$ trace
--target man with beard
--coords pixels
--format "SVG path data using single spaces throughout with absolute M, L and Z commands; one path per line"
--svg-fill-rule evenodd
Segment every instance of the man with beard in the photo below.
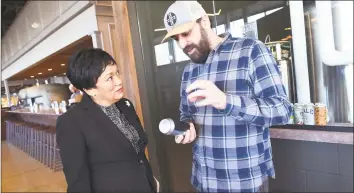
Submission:
M 257 40 L 246 38 L 234 38 L 228 33 L 219 36 L 212 30 L 209 19 L 205 11 L 197 1 L 176 1 L 168 9 L 164 17 L 164 23 L 168 32 L 163 41 L 170 37 L 174 39 L 183 51 L 191 58 L 191 63 L 185 67 L 182 77 L 181 89 L 180 114 L 181 121 L 189 122 L 190 128 L 186 134 L 175 138 L 176 142 L 184 144 L 193 142 L 197 135 L 194 127 L 198 128 L 198 137 L 193 147 L 193 164 L 191 180 L 192 185 L 200 192 L 262 192 L 267 191 L 268 176 L 275 178 L 269 131 L 269 126 L 277 124 L 286 124 L 292 111 L 281 78 L 277 63 L 265 45 Z

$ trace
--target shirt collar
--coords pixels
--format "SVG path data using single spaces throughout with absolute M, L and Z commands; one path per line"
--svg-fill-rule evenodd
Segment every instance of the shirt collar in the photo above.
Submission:
M 214 49 L 215 50 L 212 50 L 213 53 L 219 51 L 223 46 L 226 42 L 232 38 L 231 34 L 228 32 L 221 34 L 218 36 L 225 39 L 217 45 Z

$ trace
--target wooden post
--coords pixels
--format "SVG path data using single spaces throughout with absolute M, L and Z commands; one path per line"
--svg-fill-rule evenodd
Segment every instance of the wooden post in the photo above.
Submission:
M 128 88 L 126 88 L 127 96 L 133 97 L 129 99 L 135 102 L 134 103 L 135 108 L 142 125 L 144 125 L 141 102 L 140 97 L 139 88 L 135 63 L 132 41 L 130 27 L 127 5 L 127 1 L 112 1 L 112 5 L 113 11 L 116 35 L 118 37 L 112 37 L 117 41 L 117 45 L 113 46 L 114 54 L 117 63 L 122 66 L 124 77 L 123 81 L 127 83 Z M 148 154 L 146 149 L 146 156 Z

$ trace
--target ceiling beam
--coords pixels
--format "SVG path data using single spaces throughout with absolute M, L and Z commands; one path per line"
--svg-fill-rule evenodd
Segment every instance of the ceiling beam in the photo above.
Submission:
M 14 1 L 6 0 L 2 0 L 1 5 L 2 10 L 1 19 L 2 19 L 1 26 L 2 37 L 4 37 L 4 36 L 15 19 L 18 14 L 20 13 L 27 1 L 28 0 L 18 0 Z

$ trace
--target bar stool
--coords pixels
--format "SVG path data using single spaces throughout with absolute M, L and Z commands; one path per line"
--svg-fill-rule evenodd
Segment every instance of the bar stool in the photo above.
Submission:
M 9 143 L 14 146 L 15 146 L 15 141 L 16 137 L 15 130 L 15 126 L 16 126 L 14 121 L 12 120 L 13 121 L 8 121 L 9 127 L 8 126 L 9 130 Z
M 63 168 L 61 159 L 60 154 L 60 150 L 57 144 L 56 137 L 56 131 L 55 127 L 53 127 L 49 130 L 50 136 L 50 167 L 54 172 L 57 171 L 61 170 Z
M 47 166 L 48 164 L 48 160 L 49 158 L 48 153 L 49 147 L 48 130 L 52 127 L 46 126 L 42 126 L 42 130 L 40 131 L 39 140 L 40 147 L 39 154 L 39 161 L 45 165 Z
M 49 131 L 50 127 L 49 128 L 45 130 L 42 143 L 43 144 L 42 149 L 42 162 L 45 166 L 49 167 L 50 159 L 49 153 L 50 149 L 50 135 Z
M 14 129 L 13 134 L 13 142 L 12 144 L 16 147 L 18 147 L 18 123 L 19 122 L 15 121 L 13 123 L 13 131 Z
M 29 156 L 34 157 L 34 142 L 35 144 L 34 137 L 34 130 L 33 128 L 34 124 L 28 124 L 27 127 L 28 131 L 27 146 L 26 151 Z
M 37 132 L 38 132 L 36 128 L 39 126 L 36 124 L 31 124 L 30 139 L 30 143 L 29 147 L 30 151 L 28 152 L 30 152 L 30 156 L 35 159 L 36 158 L 36 154 L 37 140 L 36 142 Z
M 11 134 L 10 135 L 11 128 L 10 130 L 11 124 L 9 120 L 7 120 L 5 121 L 6 127 L 6 140 L 9 144 L 11 140 L 10 138 Z
M 29 131 L 27 137 L 28 135 L 28 146 L 26 151 L 27 151 L 30 156 L 38 161 L 40 161 L 42 148 L 42 141 L 41 143 L 42 137 L 42 133 L 44 129 L 45 131 L 45 126 L 40 125 L 31 123 L 28 126 Z
M 18 124 L 18 128 L 19 134 L 18 133 L 19 139 L 18 137 L 19 141 L 19 149 L 23 151 L 24 151 L 25 148 L 26 138 L 25 134 L 26 130 L 26 123 L 23 122 Z
M 36 143 L 35 142 L 36 146 L 35 149 L 36 154 L 35 156 L 38 161 L 49 167 L 50 167 L 50 155 L 51 143 L 52 133 L 56 134 L 55 133 L 55 127 L 45 126 L 41 125 L 37 127 L 35 127 L 36 131 L 35 139 Z
M 51 144 L 53 136 L 53 133 L 55 133 L 55 127 L 49 127 L 45 130 L 44 135 L 44 137 L 42 142 L 43 146 L 43 162 L 47 167 L 51 168 L 52 158 L 52 154 L 54 154 L 50 152 L 52 152 L 51 146 L 52 146 Z
M 26 124 L 25 137 L 24 151 L 29 155 L 30 155 L 31 145 L 32 132 L 33 130 L 31 126 L 33 124 L 28 123 L 30 124 Z
M 60 151 L 57 145 L 56 138 L 56 130 L 55 126 L 47 126 L 15 120 L 6 120 L 6 135 L 8 143 L 9 143 L 22 150 L 30 156 L 43 164 L 54 172 L 62 169 L 63 168 L 60 156 Z
M 41 125 L 35 124 L 32 125 L 33 132 L 32 141 L 31 146 L 32 144 L 32 151 L 31 153 L 33 158 L 37 160 L 38 162 L 40 159 L 41 142 L 40 140 L 41 134 L 43 129 Z
M 11 120 L 7 120 L 5 121 L 6 123 L 6 140 L 9 144 L 13 144 L 14 140 L 14 122 Z
M 14 137 L 13 144 L 18 148 L 22 150 L 22 133 L 23 127 L 25 123 L 21 121 L 13 121 L 14 123 Z

